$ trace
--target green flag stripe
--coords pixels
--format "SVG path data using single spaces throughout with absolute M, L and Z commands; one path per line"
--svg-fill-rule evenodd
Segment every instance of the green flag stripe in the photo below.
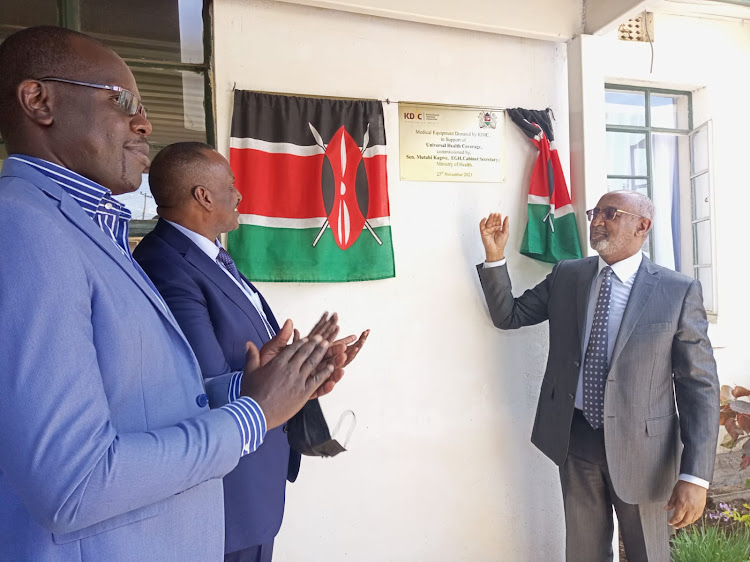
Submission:
M 554 219 L 554 231 L 553 233 L 549 223 L 550 218 L 543 222 L 550 209 L 549 205 L 528 204 L 528 222 L 521 246 L 521 253 L 538 260 L 550 263 L 555 263 L 562 259 L 575 259 L 581 257 L 581 252 L 576 220 L 574 213 L 569 213 Z
M 335 243 L 331 229 L 327 228 L 316 246 L 311 247 L 320 229 L 298 229 L 274 228 L 242 224 L 238 229 L 228 234 L 228 249 L 235 258 L 238 268 L 252 281 L 325 282 L 358 281 L 382 279 L 396 276 L 391 240 L 391 226 L 377 227 L 373 229 L 384 245 L 379 245 L 367 229 L 363 230 L 355 243 L 344 252 Z

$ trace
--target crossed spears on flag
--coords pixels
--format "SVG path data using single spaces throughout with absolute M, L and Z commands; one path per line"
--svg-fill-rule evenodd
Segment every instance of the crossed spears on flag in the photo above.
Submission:
M 316 247 L 326 228 L 330 226 L 337 244 L 343 250 L 347 249 L 358 237 L 365 226 L 379 245 L 383 244 L 366 218 L 368 201 L 361 201 L 358 195 L 356 187 L 359 166 L 363 163 L 363 156 L 369 142 L 369 122 L 364 136 L 361 150 L 343 126 L 334 134 L 328 145 L 324 143 L 321 136 L 312 124 L 308 123 L 316 143 L 323 151 L 324 156 L 328 161 L 334 176 L 331 185 L 325 185 L 329 182 L 321 181 L 321 187 L 324 192 L 324 203 L 328 215 L 311 246 Z M 347 170 L 347 148 L 348 144 L 358 150 L 359 155 Z M 330 198 L 325 197 L 327 190 L 333 190 L 333 201 L 329 204 Z M 335 146 L 336 142 L 340 142 L 340 151 L 336 154 Z M 335 179 L 337 174 L 341 178 L 337 187 Z M 365 173 L 365 181 L 364 190 L 368 189 Z M 334 146 L 329 155 L 328 147 Z M 333 160 L 337 155 L 339 160 Z

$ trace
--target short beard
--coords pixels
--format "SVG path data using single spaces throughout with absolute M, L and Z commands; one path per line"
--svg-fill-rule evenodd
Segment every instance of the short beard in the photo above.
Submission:
M 596 241 L 590 241 L 591 246 L 597 253 L 603 257 L 615 255 L 620 252 L 625 248 L 626 244 L 625 240 L 614 241 L 607 238 L 603 238 Z

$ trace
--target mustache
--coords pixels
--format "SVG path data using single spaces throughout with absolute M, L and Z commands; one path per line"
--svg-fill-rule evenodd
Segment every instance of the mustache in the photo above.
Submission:
M 593 235 L 593 234 L 597 234 L 608 235 L 608 232 L 606 228 L 602 227 L 595 227 L 597 228 L 592 228 L 590 233 Z
M 151 144 L 145 137 L 141 137 L 137 140 L 135 140 L 124 142 L 124 146 L 128 148 L 146 148 L 149 152 L 151 148 Z

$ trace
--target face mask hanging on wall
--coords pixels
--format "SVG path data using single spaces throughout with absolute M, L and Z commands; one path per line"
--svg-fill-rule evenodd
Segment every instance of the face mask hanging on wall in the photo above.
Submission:
M 344 422 L 348 421 L 348 430 L 343 445 L 338 440 L 332 436 L 318 400 L 314 399 L 308 401 L 302 409 L 288 423 L 288 438 L 290 447 L 301 454 L 309 456 L 332 457 L 346 450 L 346 446 L 356 426 L 356 416 L 350 409 L 342 413 L 333 431 L 333 436 L 338 436 Z

